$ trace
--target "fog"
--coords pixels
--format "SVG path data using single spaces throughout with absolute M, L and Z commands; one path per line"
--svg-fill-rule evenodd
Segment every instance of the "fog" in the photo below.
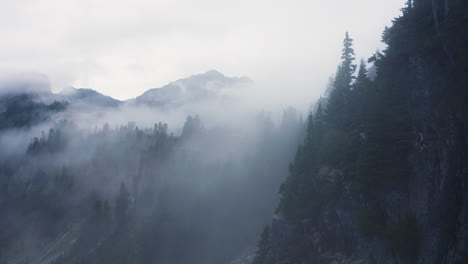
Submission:
M 162 106 L 126 101 L 117 106 L 108 106 L 78 97 L 67 97 L 71 93 L 59 94 L 50 93 L 48 81 L 33 74 L 5 78 L 2 84 L 0 131 L 0 169 L 2 214 L 7 216 L 0 224 L 11 231 L 1 233 L 1 250 L 0 260 L 10 262 L 25 261 L 29 263 L 65 263 L 78 260 L 113 263 L 112 258 L 127 256 L 134 263 L 160 261 L 167 263 L 226 263 L 254 249 L 259 231 L 272 217 L 278 198 L 277 192 L 288 171 L 288 165 L 305 131 L 305 121 L 299 112 L 293 108 L 266 110 L 254 104 L 247 96 L 255 85 L 225 87 L 218 96 L 187 100 L 182 104 Z M 203 79 L 212 76 L 208 74 L 189 77 L 185 89 L 193 89 L 193 79 Z M 208 79 L 208 91 L 218 92 L 217 82 Z M 216 75 L 223 80 L 238 80 Z M 62 250 L 54 249 L 58 243 Z M 121 248 L 114 241 L 121 241 Z
M 29 0 L 2 3 L 0 28 L 2 40 L 0 55 L 0 214 L 8 216 L 0 220 L 0 248 L 0 263 L 139 263 L 194 264 L 229 263 L 236 258 L 253 253 L 262 227 L 273 218 L 279 197 L 278 192 L 289 171 L 299 144 L 303 141 L 310 112 L 315 109 L 317 99 L 323 94 L 340 58 L 342 40 L 347 30 L 354 37 L 357 57 L 367 58 L 383 46 L 378 36 L 398 13 L 404 1 L 253 1 L 87 1 L 51 1 Z M 102 95 L 90 90 L 76 90 L 72 87 L 89 87 Z M 145 91 L 162 86 L 149 95 Z
M 176 0 L 149 1 L 145 0 L 129 1 L 76 1 L 70 0 L 55 2 L 44 0 L 34 0 L 22 1 L 2 0 L 0 31 L 2 38 L 0 53 L 0 72 L 19 72 L 28 71 L 45 73 L 50 78 L 54 92 L 70 86 L 91 88 L 121 100 L 136 97 L 148 89 L 162 86 L 177 79 L 214 69 L 231 76 L 250 76 L 258 85 L 257 99 L 261 100 L 267 93 L 269 102 L 303 105 L 308 104 L 322 93 L 328 78 L 334 71 L 341 52 L 341 43 L 345 31 L 349 31 L 355 40 L 357 58 L 368 58 L 376 49 L 384 47 L 380 42 L 381 31 L 400 13 L 399 9 L 404 5 L 405 0 L 307 1 L 270 1 L 260 0 L 222 1 L 206 0 L 198 1 Z

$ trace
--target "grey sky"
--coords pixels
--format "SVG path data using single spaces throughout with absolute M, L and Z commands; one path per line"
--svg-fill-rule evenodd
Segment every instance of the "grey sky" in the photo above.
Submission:
M 240 0 L 232 1 L 210 0 L 59 0 L 2 0 L 0 11 L 0 72 L 35 71 L 48 75 L 56 92 L 68 85 L 91 88 L 119 99 L 125 99 L 137 96 L 149 88 L 158 87 L 182 77 L 215 69 L 229 76 L 245 75 L 253 79 L 262 93 L 267 89 L 274 100 L 283 100 L 289 103 L 311 101 L 323 91 L 328 76 L 334 72 L 339 59 L 343 35 L 347 29 L 354 39 L 357 57 L 368 57 L 378 48 L 382 48 L 380 37 L 385 25 L 389 25 L 393 17 L 398 16 L 406 0 Z

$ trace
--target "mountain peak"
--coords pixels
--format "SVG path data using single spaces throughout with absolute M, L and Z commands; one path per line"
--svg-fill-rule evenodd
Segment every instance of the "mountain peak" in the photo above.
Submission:
M 137 103 L 141 103 L 160 106 L 165 105 L 179 105 L 188 102 L 200 101 L 217 98 L 226 97 L 230 89 L 235 89 L 236 87 L 243 86 L 252 82 L 248 77 L 228 77 L 216 70 L 210 70 L 210 71 L 200 74 L 193 75 L 170 83 L 160 88 L 151 89 L 134 99 Z
M 109 96 L 104 95 L 94 90 L 87 88 L 80 88 L 68 87 L 59 93 L 58 95 L 61 100 L 65 100 L 74 103 L 79 103 L 84 104 L 89 106 L 92 105 L 102 107 L 113 107 L 118 106 L 121 102 Z
M 210 77 L 223 78 L 226 76 L 224 75 L 218 71 L 216 70 L 211 70 L 203 74 L 202 75 Z

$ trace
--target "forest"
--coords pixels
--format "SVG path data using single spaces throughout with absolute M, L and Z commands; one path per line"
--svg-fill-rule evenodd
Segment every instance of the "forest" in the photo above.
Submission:
M 443 263 L 463 264 L 468 262 L 467 230 L 468 172 L 468 2 L 456 0 L 409 0 L 382 35 L 386 48 L 365 59 L 356 59 L 353 32 L 343 32 L 342 52 L 337 67 L 321 97 L 304 112 L 291 106 L 275 111 L 263 110 L 241 103 L 235 92 L 254 83 L 246 77 L 228 77 L 216 71 L 192 76 L 146 92 L 135 99 L 120 101 L 88 89 L 76 89 L 54 94 L 43 76 L 33 75 L 26 80 L 0 81 L 0 202 L 0 264 L 110 264 L 151 263 L 174 264 L 295 264 L 314 263 L 337 264 Z

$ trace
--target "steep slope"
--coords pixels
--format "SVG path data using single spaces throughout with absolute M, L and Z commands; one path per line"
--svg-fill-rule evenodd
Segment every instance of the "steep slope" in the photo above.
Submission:
M 467 46 L 468 40 L 467 24 L 468 3 L 460 1 L 440 1 L 417 0 L 409 1 L 401 17 L 395 19 L 393 26 L 384 32 L 383 39 L 389 46 L 384 53 L 375 55 L 372 59 L 377 69 L 375 81 L 368 80 L 365 68 L 361 67 L 356 81 L 352 81 L 353 61 L 352 40 L 347 37 L 344 42 L 343 59 L 336 75 L 327 105 L 319 106 L 315 115 L 310 117 L 306 140 L 299 148 L 287 179 L 280 190 L 282 197 L 272 226 L 265 228 L 253 264 L 304 263 L 465 263 L 468 258 L 467 233 L 467 163 L 468 115 L 467 106 Z

